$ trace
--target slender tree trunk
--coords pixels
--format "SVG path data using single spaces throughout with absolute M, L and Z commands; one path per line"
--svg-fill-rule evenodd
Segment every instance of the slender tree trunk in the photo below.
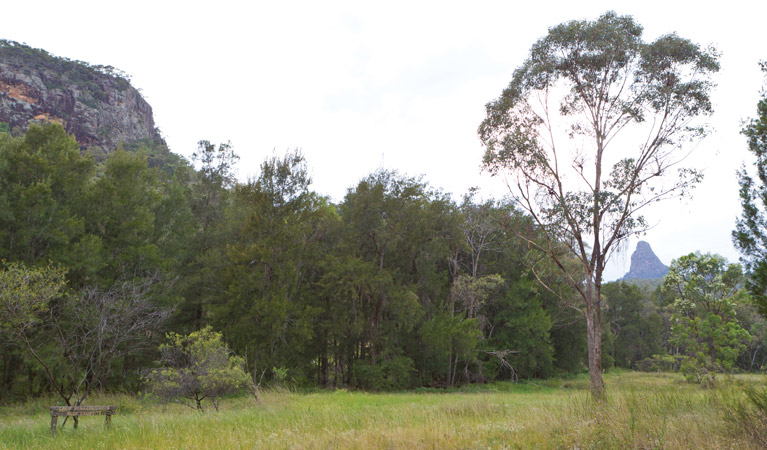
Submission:
M 340 357 L 340 353 L 342 353 L 338 351 L 338 346 L 335 338 L 333 342 L 333 347 L 336 351 L 334 352 L 333 361 L 333 381 L 332 386 L 334 390 L 338 386 Z
M 758 350 L 757 350 L 753 352 L 753 356 L 750 358 L 750 362 L 749 371 L 752 371 L 754 368 L 755 362 L 758 355 Z
M 329 363 L 328 358 L 327 351 L 326 349 L 322 351 L 320 367 L 321 367 L 321 374 L 320 385 L 323 387 L 327 387 L 329 378 L 329 366 L 328 368 Z
M 465 379 L 465 380 L 467 383 L 471 383 L 472 381 L 469 375 L 469 367 L 471 360 L 467 358 L 464 367 L 464 371 L 463 371 Z
M 601 325 L 593 316 L 593 314 L 588 314 L 587 321 L 587 337 L 590 383 L 590 388 L 592 396 L 597 400 L 601 400 L 605 393 L 605 387 L 602 375 L 601 332 L 602 334 Z
M 194 322 L 195 330 L 199 331 L 200 330 L 202 329 L 202 319 L 203 313 L 202 300 L 198 299 L 195 306 L 195 317 Z
M 371 349 L 371 361 L 373 365 L 377 365 L 377 346 L 378 342 L 381 317 L 380 317 L 385 307 L 385 300 L 386 302 L 385 293 L 382 291 L 379 298 L 376 302 L 374 310 L 372 330 Z M 386 245 L 379 251 L 379 273 L 383 271 L 384 265 L 384 260 Z
M 450 387 L 455 385 L 456 374 L 458 361 L 458 355 L 456 354 L 455 356 L 453 365 L 452 370 L 452 378 L 450 383 Z
M 370 348 L 371 362 L 373 365 L 377 364 L 377 353 L 376 351 L 375 340 L 371 341 Z M 376 328 L 374 325 L 374 329 Z
M 590 389 L 593 399 L 598 402 L 604 398 L 605 392 L 605 387 L 602 375 L 602 351 L 601 347 L 602 333 L 601 315 L 599 298 L 600 292 L 599 286 L 595 286 L 589 279 L 587 289 L 587 294 L 589 298 L 586 304 L 587 335 L 588 358 L 590 381 Z

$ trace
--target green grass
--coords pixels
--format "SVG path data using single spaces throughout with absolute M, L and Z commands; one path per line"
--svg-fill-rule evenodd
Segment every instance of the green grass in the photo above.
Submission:
M 422 390 L 417 392 L 377 394 L 345 391 L 304 393 L 266 392 L 258 404 L 252 397 L 223 400 L 219 413 L 211 410 L 201 414 L 180 405 L 163 405 L 140 401 L 130 396 L 108 396 L 91 399 L 90 404 L 116 404 L 120 408 L 109 429 L 105 429 L 103 417 L 83 417 L 76 431 L 69 424 L 53 437 L 49 435 L 51 400 L 38 400 L 0 408 L 0 450 L 28 448 L 75 449 L 89 448 L 106 449 L 236 449 L 415 448 L 419 449 L 550 448 L 643 448 L 760 448 L 745 434 L 739 433 L 725 413 L 745 398 L 742 385 L 765 385 L 765 376 L 745 375 L 720 379 L 720 388 L 708 390 L 682 382 L 679 375 L 619 372 L 606 375 L 608 398 L 604 405 L 594 406 L 588 398 L 586 377 L 472 386 L 450 391 Z

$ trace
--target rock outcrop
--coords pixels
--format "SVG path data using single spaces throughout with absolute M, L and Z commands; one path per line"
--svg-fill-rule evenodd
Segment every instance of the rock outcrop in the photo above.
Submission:
M 669 269 L 666 265 L 664 265 L 654 253 L 648 243 L 644 241 L 639 241 L 635 250 L 631 257 L 631 264 L 629 272 L 621 280 L 653 279 L 661 278 L 665 276 Z
M 151 107 L 136 89 L 131 86 L 126 75 L 109 66 L 93 66 L 86 63 L 53 56 L 45 51 L 10 41 L 0 40 L 0 126 L 9 130 L 25 131 L 30 122 L 39 121 L 57 122 L 63 125 L 69 134 L 73 134 L 82 148 L 97 146 L 106 152 L 113 151 L 119 142 L 128 143 L 141 140 L 162 141 L 155 125 Z

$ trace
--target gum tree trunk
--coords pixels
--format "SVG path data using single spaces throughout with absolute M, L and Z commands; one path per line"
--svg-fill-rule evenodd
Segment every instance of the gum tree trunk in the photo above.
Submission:
M 590 280 L 587 287 L 587 294 L 589 298 L 586 304 L 587 336 L 588 358 L 590 381 L 590 389 L 593 399 L 598 402 L 604 398 L 605 394 L 605 387 L 602 375 L 602 350 L 601 345 L 602 339 L 601 307 L 600 296 L 601 286 L 592 284 Z

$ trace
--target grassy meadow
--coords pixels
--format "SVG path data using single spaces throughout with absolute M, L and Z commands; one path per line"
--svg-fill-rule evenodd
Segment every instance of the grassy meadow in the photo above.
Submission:
M 451 391 L 424 390 L 400 393 L 369 393 L 338 390 L 304 393 L 266 391 L 258 403 L 252 396 L 223 400 L 217 413 L 209 403 L 204 415 L 179 404 L 165 405 L 142 401 L 130 396 L 107 396 L 91 398 L 89 404 L 116 404 L 119 408 L 110 429 L 104 428 L 104 417 L 83 417 L 77 430 L 72 429 L 70 422 L 51 438 L 48 408 L 53 402 L 42 399 L 0 408 L 0 450 L 35 448 L 72 449 L 320 449 L 332 448 L 499 449 L 531 448 L 554 449 L 619 448 L 664 449 L 701 448 L 750 449 L 763 448 L 761 432 L 747 433 L 729 417 L 745 399 L 744 386 L 765 386 L 767 377 L 760 375 L 721 376 L 717 389 L 711 390 L 683 382 L 680 375 L 615 372 L 606 375 L 608 398 L 605 404 L 595 407 L 588 398 L 588 377 L 471 386 Z

